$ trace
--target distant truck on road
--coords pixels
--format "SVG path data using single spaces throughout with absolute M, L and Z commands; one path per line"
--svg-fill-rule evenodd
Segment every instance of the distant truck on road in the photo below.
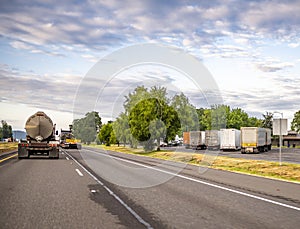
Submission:
M 40 111 L 29 117 L 26 122 L 25 127 L 27 135 L 26 137 L 26 141 L 21 141 L 18 145 L 18 158 L 20 159 L 24 158 L 28 158 L 32 155 L 39 155 L 47 156 L 51 158 L 59 159 L 59 142 L 55 140 L 55 126 L 50 118 L 43 112 Z
M 241 148 L 241 140 L 240 135 L 241 137 L 241 131 L 236 129 L 221 129 L 220 132 L 220 149 L 223 150 L 240 150 Z
M 248 153 L 246 152 L 255 153 L 264 152 L 270 150 L 271 150 L 271 130 L 267 128 L 249 127 L 241 127 L 241 153 Z
M 81 149 L 81 145 L 80 140 L 75 138 L 71 130 L 62 130 L 61 128 L 60 139 L 60 145 L 62 148 L 75 149 Z

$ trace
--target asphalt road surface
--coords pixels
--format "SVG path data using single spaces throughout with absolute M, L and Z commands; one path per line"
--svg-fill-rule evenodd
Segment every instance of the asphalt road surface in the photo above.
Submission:
M 300 224 L 300 185 L 298 184 L 203 168 L 195 166 L 132 155 L 128 155 L 89 148 L 84 148 L 80 151 L 76 150 L 63 150 L 59 160 L 52 160 L 40 158 L 21 160 L 14 158 L 0 162 L 0 222 L 1 228 L 298 228 Z

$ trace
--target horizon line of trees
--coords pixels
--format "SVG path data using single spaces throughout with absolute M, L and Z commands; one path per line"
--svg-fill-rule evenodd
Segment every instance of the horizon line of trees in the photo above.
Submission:
M 213 105 L 209 108 L 197 108 L 192 105 L 189 100 L 183 93 L 177 94 L 170 98 L 167 95 L 167 89 L 164 87 L 156 87 L 146 88 L 143 86 L 137 86 L 134 91 L 126 96 L 123 106 L 125 110 L 114 120 L 102 125 L 100 114 L 95 111 L 87 113 L 84 118 L 73 121 L 73 128 L 75 137 L 80 139 L 86 143 L 94 142 L 101 143 L 108 145 L 117 143 L 128 144 L 134 148 L 139 144 L 143 146 L 146 151 L 152 151 L 156 145 L 159 148 L 161 138 L 165 141 L 173 140 L 176 135 L 182 136 L 182 132 L 194 130 L 206 130 L 228 128 L 232 128 L 239 129 L 243 126 L 248 126 L 263 127 L 272 129 L 272 125 L 273 113 L 267 111 L 262 120 L 255 117 L 250 117 L 245 111 L 240 108 L 232 108 L 228 105 L 220 104 Z M 292 127 L 297 128 L 296 121 Z M 300 110 L 299 112 L 299 124 L 300 122 Z

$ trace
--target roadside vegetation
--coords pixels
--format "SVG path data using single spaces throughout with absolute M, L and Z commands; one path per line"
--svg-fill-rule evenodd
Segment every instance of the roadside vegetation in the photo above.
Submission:
M 11 125 L 7 125 L 9 124 L 4 120 L 1 120 L 0 133 L 0 140 L 2 141 L 4 139 L 8 139 L 12 140 L 13 136 L 12 130 L 12 126 Z
M 15 150 L 17 150 L 18 146 L 18 143 L 16 142 L 1 142 L 0 145 L 0 154 L 8 152 Z
M 94 147 L 103 149 L 113 151 L 124 153 L 155 158 L 166 160 L 170 160 L 178 162 L 182 162 L 198 166 L 210 167 L 210 168 L 241 173 L 271 178 L 279 179 L 283 180 L 296 182 L 300 182 L 300 164 L 284 163 L 280 166 L 278 162 L 265 161 L 261 160 L 251 160 L 239 158 L 233 158 L 222 156 L 218 156 L 216 157 L 205 154 L 197 154 L 182 152 L 175 152 L 162 150 L 160 151 L 145 152 L 142 148 L 138 148 L 134 149 L 128 147 L 113 145 L 109 146 L 99 145 L 89 145 L 90 147 Z M 212 164 L 208 163 L 212 161 Z

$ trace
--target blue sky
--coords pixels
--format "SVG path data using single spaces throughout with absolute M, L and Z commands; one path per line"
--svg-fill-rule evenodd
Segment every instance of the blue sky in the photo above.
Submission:
M 213 76 L 221 92 L 224 103 L 233 107 L 240 107 L 250 114 L 262 118 L 261 113 L 278 111 L 291 121 L 294 113 L 300 109 L 300 1 L 239 1 L 235 0 L 213 1 L 131 1 L 25 1 L 3 0 L 0 9 L 0 118 L 6 120 L 16 129 L 23 129 L 27 117 L 37 110 L 42 110 L 48 113 L 59 127 L 66 128 L 73 118 L 73 105 L 77 89 L 85 75 L 99 59 L 121 48 L 144 43 L 155 43 L 176 47 L 199 58 Z M 143 73 L 139 70 L 130 72 L 141 73 L 147 79 L 158 77 L 168 80 L 173 71 L 157 70 Z M 108 104 L 98 108 L 101 116 L 106 120 L 113 118 Z M 120 94 L 111 89 L 111 98 L 120 98 Z M 123 73 L 122 80 L 126 81 L 129 74 Z M 193 104 L 198 107 L 204 104 Z

